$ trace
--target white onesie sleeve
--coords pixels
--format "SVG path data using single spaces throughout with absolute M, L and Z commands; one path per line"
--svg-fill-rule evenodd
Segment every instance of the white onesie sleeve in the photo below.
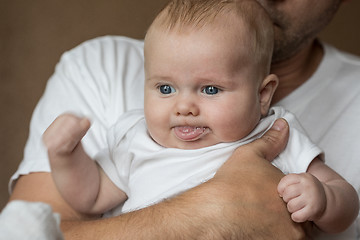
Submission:
M 280 169 L 283 173 L 287 174 L 292 173 L 299 173 L 306 172 L 309 166 L 313 160 L 317 157 L 324 161 L 323 152 L 318 146 L 313 143 L 299 122 L 293 114 L 280 107 L 274 107 L 269 111 L 274 111 L 276 115 L 285 119 L 286 119 L 290 126 L 289 139 L 286 148 L 278 156 L 272 163 L 275 166 Z

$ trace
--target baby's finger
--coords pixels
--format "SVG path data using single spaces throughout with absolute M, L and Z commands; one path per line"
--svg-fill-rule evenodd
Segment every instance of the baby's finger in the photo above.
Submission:
M 280 181 L 278 185 L 277 190 L 280 196 L 283 197 L 284 195 L 285 190 L 290 186 L 296 184 L 298 184 L 300 180 L 297 174 L 291 174 L 284 176 Z
M 82 139 L 89 129 L 91 125 L 91 123 L 89 119 L 85 117 L 81 119 L 79 123 L 79 134 L 81 137 Z
M 306 207 L 306 201 L 300 196 L 298 197 L 296 197 L 288 201 L 287 206 L 287 208 L 290 213 L 294 213 L 298 211 L 299 211 L 305 207 Z
M 72 114 L 63 114 L 58 117 L 48 128 L 43 135 L 43 140 L 45 145 L 50 153 L 59 154 L 67 154 L 73 151 L 77 144 L 79 143 L 90 127 L 90 121 L 86 118 L 78 117 Z
M 68 119 L 67 125 L 64 130 L 67 132 L 63 134 L 67 137 L 64 137 L 64 141 L 61 148 L 59 149 L 59 153 L 61 153 L 68 154 L 68 153 L 73 151 L 73 150 L 78 144 L 85 135 L 90 127 L 90 121 L 86 118 L 81 118 L 77 117 L 72 119 Z
M 299 186 L 301 185 L 297 184 L 292 184 L 288 186 L 284 189 L 284 190 L 282 194 L 283 201 L 287 202 L 287 203 L 291 200 L 300 197 L 301 193 L 302 193 L 300 188 Z
M 309 209 L 308 207 L 304 207 L 296 211 L 291 214 L 291 217 L 294 222 L 298 222 L 299 223 L 304 222 L 311 219 L 308 218 L 310 218 Z

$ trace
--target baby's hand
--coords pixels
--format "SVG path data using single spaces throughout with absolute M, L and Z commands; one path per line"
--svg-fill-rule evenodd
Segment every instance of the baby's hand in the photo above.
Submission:
M 76 116 L 72 114 L 64 114 L 57 117 L 54 121 L 43 134 L 43 141 L 48 150 L 49 154 L 55 154 L 64 155 L 71 154 L 74 150 L 79 144 L 81 140 L 86 133 L 90 127 L 90 121 L 86 118 L 81 118 Z
M 308 173 L 303 173 L 299 174 L 290 174 L 282 178 L 278 185 L 278 192 L 283 199 L 287 204 L 288 211 L 291 213 L 291 217 L 294 222 L 298 222 L 313 221 L 321 217 L 326 207 L 326 197 L 323 185 L 317 178 L 312 175 Z

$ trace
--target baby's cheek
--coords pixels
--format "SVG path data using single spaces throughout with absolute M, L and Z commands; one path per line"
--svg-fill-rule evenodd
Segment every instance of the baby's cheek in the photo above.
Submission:
M 236 141 L 241 138 L 240 134 L 241 135 L 239 127 L 234 124 L 230 123 L 227 123 L 218 129 L 220 129 L 220 131 L 218 131 L 219 138 L 221 138 L 222 142 L 231 142 Z
M 161 130 L 159 129 L 150 129 L 152 128 L 148 129 L 148 131 L 152 139 L 156 142 L 162 146 L 166 147 L 170 147 L 165 144 L 168 142 L 165 135 L 164 136 L 164 132 L 158 130 Z
M 224 131 L 222 133 L 222 137 L 224 140 L 224 142 L 232 142 L 237 141 L 245 137 L 253 130 L 253 126 L 248 124 L 242 124 L 237 122 L 233 122 L 231 123 L 227 123 L 226 126 L 223 127 Z

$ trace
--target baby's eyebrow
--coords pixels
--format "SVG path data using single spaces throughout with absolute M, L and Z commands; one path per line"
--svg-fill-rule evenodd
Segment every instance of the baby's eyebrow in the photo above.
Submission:
M 199 78 L 199 82 L 200 82 L 204 85 L 231 85 L 235 84 L 235 81 L 233 79 L 225 77 L 211 77 L 207 78 Z
M 145 80 L 150 81 L 160 81 L 158 80 L 165 81 L 171 81 L 172 79 L 172 78 L 168 76 L 156 75 L 152 75 L 154 76 L 150 76 L 145 79 Z

